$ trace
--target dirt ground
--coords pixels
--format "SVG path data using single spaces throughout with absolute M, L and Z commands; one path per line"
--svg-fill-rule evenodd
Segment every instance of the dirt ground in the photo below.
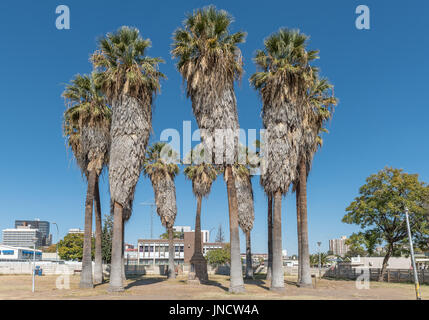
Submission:
M 70 276 L 70 289 L 57 289 L 57 282 L 62 283 L 57 276 L 48 276 L 36 277 L 36 293 L 31 293 L 32 279 L 30 275 L 1 275 L 0 280 L 0 300 L 13 299 L 81 299 L 85 300 L 94 299 L 141 299 L 145 300 L 156 299 L 174 300 L 207 299 L 309 299 L 347 300 L 368 299 L 374 300 L 379 299 L 385 300 L 398 299 L 415 299 L 414 284 L 381 283 L 371 282 L 369 289 L 357 289 L 354 281 L 319 280 L 314 288 L 297 288 L 295 277 L 286 277 L 284 293 L 269 292 L 269 283 L 260 277 L 254 280 L 245 280 L 246 293 L 240 294 L 228 294 L 229 281 L 227 276 L 210 276 L 209 284 L 201 285 L 188 285 L 185 277 L 179 277 L 174 280 L 167 280 L 163 277 L 145 276 L 127 280 L 125 292 L 112 294 L 107 292 L 108 283 L 97 286 L 93 289 L 79 289 L 79 276 Z M 429 299 L 429 286 L 423 285 L 421 289 L 422 299 Z

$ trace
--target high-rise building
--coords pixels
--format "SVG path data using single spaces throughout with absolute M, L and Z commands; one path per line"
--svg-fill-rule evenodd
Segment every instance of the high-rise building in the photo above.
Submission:
M 343 236 L 339 239 L 333 239 L 329 240 L 329 250 L 333 253 L 331 254 L 337 255 L 343 257 L 349 250 L 349 245 L 346 244 L 347 237 L 345 236 Z
M 17 228 L 23 226 L 28 226 L 32 229 L 38 229 L 40 233 L 41 231 L 42 237 L 42 246 L 47 246 L 51 245 L 52 239 L 51 235 L 50 234 L 50 223 L 47 221 L 40 221 L 39 219 L 35 219 L 33 220 L 15 220 L 15 228 Z
M 36 240 L 36 247 L 44 246 L 43 242 L 44 238 L 42 233 L 37 229 L 32 228 L 29 226 L 19 226 L 14 229 L 4 229 L 2 232 L 3 239 L 2 240 L 2 244 L 4 245 L 18 247 L 24 247 L 31 248 L 34 244 L 34 240 Z

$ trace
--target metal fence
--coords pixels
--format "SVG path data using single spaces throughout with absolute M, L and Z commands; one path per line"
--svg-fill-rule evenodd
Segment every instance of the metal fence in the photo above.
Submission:
M 369 280 L 374 281 L 378 281 L 381 272 L 381 268 L 355 268 L 339 266 L 335 266 L 328 269 L 324 274 L 324 278 L 344 279 L 351 280 L 356 280 L 359 276 L 365 272 L 367 272 L 369 276 Z M 387 282 L 407 283 L 407 282 L 411 283 L 414 282 L 414 277 L 412 269 L 387 269 L 384 275 L 383 280 Z M 429 284 L 429 270 L 419 269 L 418 274 L 419 282 L 422 284 Z

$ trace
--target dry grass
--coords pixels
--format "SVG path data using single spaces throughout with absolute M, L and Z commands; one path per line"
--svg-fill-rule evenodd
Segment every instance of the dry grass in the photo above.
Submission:
M 156 299 L 180 299 L 184 300 L 197 299 L 229 299 L 233 300 L 246 299 L 288 299 L 293 300 L 300 299 L 313 300 L 317 299 L 330 300 L 381 299 L 415 299 L 414 284 L 383 283 L 371 282 L 369 290 L 357 290 L 354 281 L 347 281 L 325 280 L 318 281 L 316 288 L 298 288 L 295 283 L 296 277 L 287 276 L 284 293 L 269 292 L 269 283 L 259 277 L 254 280 L 245 280 L 246 293 L 240 294 L 232 294 L 228 293 L 229 281 L 228 277 L 219 275 L 211 276 L 208 284 L 202 285 L 188 285 L 185 277 L 179 277 L 174 280 L 167 280 L 163 277 L 150 276 L 138 277 L 127 280 L 125 292 L 112 294 L 107 293 L 108 283 L 97 286 L 93 289 L 79 289 L 79 276 L 70 276 L 70 289 L 56 289 L 57 276 L 50 276 L 36 277 L 36 294 L 31 293 L 31 275 L 0 276 L 0 299 L 80 299 L 84 300 L 95 299 L 141 299 L 145 300 Z M 429 286 L 421 286 L 422 298 L 429 298 Z

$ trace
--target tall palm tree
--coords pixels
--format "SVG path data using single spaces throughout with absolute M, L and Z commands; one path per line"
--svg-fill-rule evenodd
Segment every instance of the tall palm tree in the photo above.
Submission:
M 203 282 L 208 280 L 207 263 L 203 255 L 201 244 L 202 243 L 201 236 L 201 216 L 202 198 L 207 197 L 210 193 L 212 184 L 217 177 L 218 173 L 214 165 L 205 163 L 204 161 L 200 161 L 204 158 L 204 149 L 199 150 L 197 146 L 190 154 L 190 164 L 184 170 L 185 177 L 191 181 L 192 181 L 192 189 L 197 201 L 197 207 L 195 225 L 195 231 L 194 252 L 190 262 L 193 267 L 196 279 L 189 278 L 192 280 Z
M 253 228 L 254 218 L 254 202 L 250 171 L 244 164 L 238 164 L 233 167 L 235 176 L 235 184 L 237 189 L 238 209 L 238 222 L 240 227 L 244 233 L 246 238 L 246 270 L 245 277 L 249 279 L 253 279 L 253 271 L 251 251 L 251 240 L 250 233 Z
M 267 129 L 264 138 L 264 165 L 261 177 L 261 182 L 267 195 L 273 197 L 274 203 L 273 228 L 273 256 L 271 290 L 284 290 L 284 276 L 282 263 L 281 208 L 282 195 L 287 193 L 290 185 L 296 178 L 300 144 L 302 137 L 302 129 L 303 113 L 300 107 L 312 77 L 313 69 L 308 63 L 317 57 L 317 51 L 306 51 L 307 36 L 295 30 L 289 30 L 284 27 L 264 40 L 264 50 L 258 50 L 254 59 L 259 71 L 251 76 L 250 82 L 261 95 L 263 105 L 262 112 L 263 126 Z
M 151 44 L 150 39 L 143 39 L 140 35 L 138 29 L 124 26 L 113 33 L 109 33 L 103 38 L 99 40 L 99 50 L 94 53 L 91 58 L 96 72 L 96 79 L 112 106 L 111 145 L 109 167 L 109 178 L 110 192 L 114 215 L 114 221 L 112 247 L 112 258 L 109 291 L 123 291 L 122 271 L 124 211 L 131 215 L 131 211 L 135 188 L 141 172 L 146 148 L 151 129 L 152 113 L 152 104 L 154 97 L 160 88 L 159 79 L 165 76 L 158 70 L 158 65 L 163 59 L 146 56 L 146 50 Z
M 300 147 L 299 161 L 297 170 L 298 174 L 297 179 L 294 183 L 296 187 L 297 205 L 298 242 L 299 252 L 299 286 L 306 287 L 312 286 L 312 281 L 310 271 L 310 257 L 308 243 L 307 195 L 307 180 L 311 167 L 314 155 L 318 148 L 322 146 L 322 141 L 320 134 L 324 129 L 324 123 L 332 117 L 333 106 L 338 102 L 331 92 L 333 86 L 325 79 L 319 79 L 316 72 L 313 83 L 307 91 L 306 100 L 303 105 L 304 117 L 302 131 L 303 138 Z
M 227 184 L 228 202 L 230 219 L 231 271 L 229 292 L 244 292 L 244 287 L 240 254 L 238 223 L 238 210 L 237 197 L 232 166 L 236 160 L 238 148 L 238 131 L 239 127 L 234 88 L 234 81 L 240 78 L 242 73 L 242 60 L 238 44 L 244 42 L 245 32 L 230 33 L 229 28 L 233 20 L 226 11 L 218 10 L 212 5 L 195 11 L 187 16 L 182 28 L 177 29 L 174 34 L 174 40 L 172 52 L 173 57 L 178 59 L 177 67 L 186 83 L 187 96 L 191 98 L 193 111 L 200 130 L 203 143 L 207 152 L 206 157 L 210 162 L 225 166 L 224 177 Z M 213 162 L 214 145 L 221 146 L 224 152 L 216 152 Z M 218 132 L 226 133 L 219 138 Z
M 169 264 L 168 279 L 176 278 L 175 277 L 174 254 L 175 256 L 174 246 L 173 227 L 177 213 L 176 198 L 176 192 L 174 180 L 175 176 L 179 173 L 179 168 L 175 161 L 177 157 L 171 147 L 165 143 L 154 143 L 148 150 L 144 166 L 144 174 L 150 178 L 154 190 L 155 198 L 155 203 L 157 208 L 157 212 L 161 219 L 161 223 L 167 230 L 169 237 Z
M 111 111 L 99 89 L 95 84 L 92 76 L 84 75 L 77 75 L 66 87 L 62 95 L 65 99 L 68 107 L 64 114 L 63 129 L 73 153 L 82 172 L 86 177 L 88 185 L 85 206 L 85 224 L 83 254 L 80 287 L 84 288 L 93 287 L 92 256 L 91 249 L 92 245 L 92 220 L 93 206 L 95 207 L 96 223 L 96 243 L 94 279 L 97 284 L 102 282 L 101 230 L 101 212 L 98 183 L 98 178 L 103 168 L 107 164 L 110 140 L 109 134 L 111 119 Z

